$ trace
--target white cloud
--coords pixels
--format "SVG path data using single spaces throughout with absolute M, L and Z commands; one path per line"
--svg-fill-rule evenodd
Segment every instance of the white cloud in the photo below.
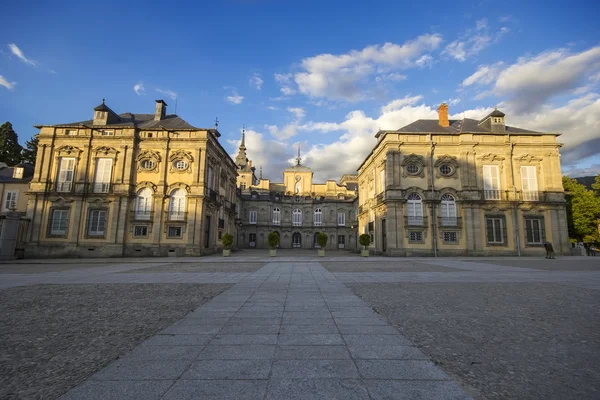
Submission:
M 8 81 L 4 76 L 0 75 L 0 86 L 3 86 L 9 90 L 12 90 L 16 84 L 17 83 L 13 81 L 13 82 Z
M 407 96 L 403 98 L 394 100 L 390 102 L 381 108 L 382 113 L 387 113 L 393 111 L 398 110 L 405 106 L 414 104 L 422 100 L 424 96 L 419 95 L 411 97 Z
M 13 54 L 19 58 L 20 60 L 26 64 L 36 67 L 37 63 L 34 61 L 26 57 L 23 52 L 16 44 L 12 43 L 11 44 L 7 44 Z
M 294 83 L 293 80 L 293 76 L 290 72 L 286 74 L 275 74 L 274 77 L 276 81 L 280 84 L 280 90 L 283 96 L 289 96 L 295 94 L 297 90 L 293 87 Z
M 305 115 L 305 111 L 303 108 L 297 107 L 288 107 L 287 110 L 295 115 L 297 119 L 300 119 L 304 117 Z
M 289 166 L 288 160 L 295 156 L 295 150 L 287 143 L 282 141 L 266 139 L 264 134 L 252 129 L 247 129 L 245 143 L 247 150 L 248 157 L 253 161 L 253 165 L 258 169 L 263 166 L 263 178 L 268 178 L 276 182 L 282 182 L 282 171 Z M 241 140 L 228 140 L 228 142 L 234 150 L 232 155 L 235 159 Z
M 592 164 L 585 167 L 580 167 L 566 168 L 564 172 L 566 175 L 572 178 L 576 177 L 593 176 L 597 176 L 600 172 L 600 164 Z
M 425 54 L 416 60 L 415 63 L 417 66 L 421 68 L 430 67 L 433 65 L 434 61 L 433 57 L 429 54 Z
M 244 98 L 245 97 L 240 95 L 234 90 L 232 94 L 232 95 L 224 97 L 226 98 L 224 99 L 228 102 L 232 104 L 236 104 L 237 105 L 242 103 Z
M 177 98 L 177 93 L 174 92 L 174 91 L 167 89 L 168 90 L 164 90 L 157 88 L 156 89 L 157 92 L 170 97 L 173 101 L 174 100 Z
M 386 81 L 397 82 L 403 81 L 407 79 L 407 76 L 402 74 L 396 73 L 389 73 L 391 74 L 377 76 L 375 79 L 376 82 L 382 82 Z
M 453 106 L 458 104 L 462 101 L 461 100 L 460 98 L 452 98 L 448 100 L 447 99 L 447 104 L 448 102 L 449 106 Z
M 140 82 L 140 83 L 135 84 L 133 87 L 134 92 L 138 95 L 142 95 L 145 91 L 144 84 Z
M 457 60 L 463 62 L 469 58 L 476 55 L 493 43 L 498 41 L 511 30 L 506 27 L 502 27 L 495 33 L 491 33 L 490 30 L 487 19 L 482 19 L 477 21 L 476 22 L 475 29 L 469 29 L 458 39 L 453 41 L 446 46 L 442 54 L 444 54 Z
M 264 81 L 258 73 L 255 73 L 249 80 L 249 84 L 254 87 L 258 90 L 261 90 Z
M 308 96 L 349 101 L 356 101 L 364 98 L 364 80 L 384 70 L 406 68 L 418 66 L 415 60 L 419 59 L 426 52 L 437 48 L 443 40 L 439 34 L 430 34 L 421 36 L 412 41 L 408 41 L 401 45 L 390 43 L 368 46 L 361 50 L 353 50 L 345 54 L 338 55 L 322 54 L 302 60 L 301 67 L 305 70 L 295 74 L 294 78 L 300 92 Z
M 578 88 L 588 80 L 594 82 L 594 77 L 600 74 L 600 45 L 585 51 L 574 54 L 565 49 L 560 49 L 544 52 L 532 57 L 520 57 L 515 64 L 505 66 L 500 63 L 489 66 L 482 66 L 472 75 L 464 81 L 464 85 L 481 84 L 492 84 L 486 91 L 504 99 L 517 114 L 527 113 L 542 106 L 545 102 L 554 97 Z
M 497 63 L 492 65 L 486 65 L 480 66 L 476 72 L 464 80 L 463 83 L 466 86 L 477 84 L 489 84 L 495 80 L 500 73 L 503 65 L 502 61 Z
M 268 106 L 267 108 L 270 110 L 279 110 L 279 108 L 274 106 Z

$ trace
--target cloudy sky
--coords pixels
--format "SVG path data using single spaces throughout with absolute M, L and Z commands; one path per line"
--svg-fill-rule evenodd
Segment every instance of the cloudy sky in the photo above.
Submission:
M 47 2 L 20 1 L 4 7 L 0 35 L 0 122 L 12 121 L 22 143 L 38 131 L 31 125 L 62 123 L 88 119 L 103 97 L 115 112 L 153 113 L 155 99 L 166 99 L 169 113 L 175 112 L 197 127 L 211 127 L 218 116 L 222 144 L 235 156 L 242 126 L 246 125 L 248 154 L 256 166 L 263 166 L 264 176 L 278 181 L 300 145 L 305 164 L 313 168 L 317 180 L 339 179 L 342 174 L 354 172 L 375 143 L 374 135 L 378 129 L 397 129 L 419 118 L 437 118 L 437 104 L 448 101 L 452 117 L 480 118 L 496 106 L 506 113 L 506 124 L 540 131 L 561 132 L 563 170 L 573 176 L 600 173 L 600 8 L 592 1 L 549 1 L 541 8 L 533 2 L 511 1 L 448 2 L 344 1 L 223 0 L 210 2 L 114 2 L 90 3 L 77 1 Z

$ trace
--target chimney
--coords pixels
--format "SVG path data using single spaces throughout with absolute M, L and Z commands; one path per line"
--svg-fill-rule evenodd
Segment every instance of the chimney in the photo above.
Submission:
M 157 121 L 161 120 L 165 118 L 166 114 L 167 103 L 162 100 L 156 100 L 156 108 L 154 120 Z
M 443 127 L 449 127 L 448 112 L 448 104 L 446 103 L 441 103 L 437 110 L 438 111 L 439 121 L 439 125 Z

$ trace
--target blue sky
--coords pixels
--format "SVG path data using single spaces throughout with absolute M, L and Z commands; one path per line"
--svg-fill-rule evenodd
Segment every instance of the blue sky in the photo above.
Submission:
M 54 3 L 23 1 L 4 8 L 0 36 L 0 121 L 12 121 L 22 143 L 38 131 L 31 125 L 70 122 L 92 118 L 92 109 L 104 99 L 115 112 L 153 113 L 154 99 L 165 98 L 172 113 L 177 102 L 177 113 L 195 126 L 210 127 L 218 116 L 222 143 L 234 156 L 243 123 L 248 129 L 248 154 L 256 166 L 263 166 L 265 177 L 277 180 L 300 144 L 305 164 L 312 167 L 318 180 L 353 172 L 373 146 L 377 129 L 396 129 L 419 118 L 436 118 L 436 106 L 444 100 L 450 103 L 450 115 L 479 118 L 497 105 L 507 114 L 507 124 L 537 130 L 563 132 L 562 170 L 575 175 L 600 173 L 600 8 L 592 1 L 546 2 L 544 6 L 522 1 L 425 2 L 226 0 L 209 2 L 62 2 Z

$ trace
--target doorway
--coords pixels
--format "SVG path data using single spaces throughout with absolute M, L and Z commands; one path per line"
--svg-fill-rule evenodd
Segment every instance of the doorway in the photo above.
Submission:
M 300 248 L 301 246 L 302 237 L 300 233 L 298 232 L 297 232 L 293 234 L 292 239 L 292 247 L 295 248 Z
M 381 222 L 382 236 L 382 251 L 385 252 L 386 250 L 387 244 L 386 225 L 386 220 L 384 219 L 383 218 Z

